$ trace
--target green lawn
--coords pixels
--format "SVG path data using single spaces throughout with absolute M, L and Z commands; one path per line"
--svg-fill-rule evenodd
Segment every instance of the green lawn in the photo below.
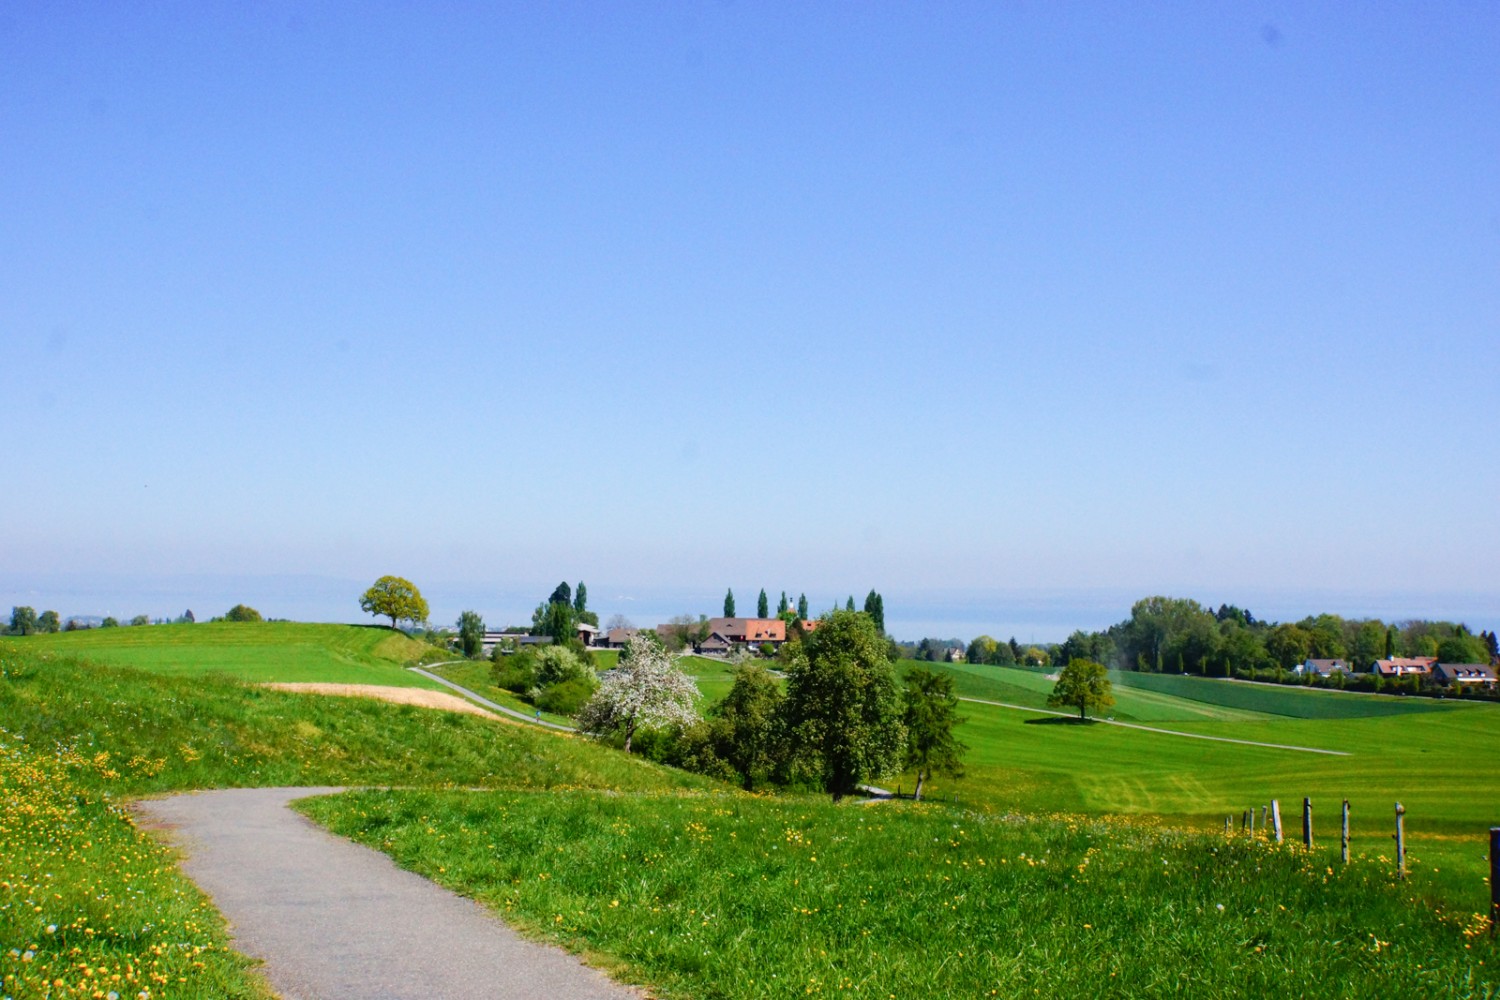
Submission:
M 24 637 L 0 638 L 0 649 L 44 651 L 87 658 L 96 662 L 135 667 L 156 673 L 181 676 L 220 674 L 250 682 L 310 682 L 353 683 L 437 688 L 433 683 L 403 668 L 440 653 L 432 647 L 384 627 L 294 623 L 233 623 L 223 622 L 94 629 Z
M 652 996 L 695 998 L 771 998 L 834 994 L 898 997 L 1276 996 L 1445 997 L 1487 996 L 1498 951 L 1468 912 L 1444 917 L 1416 901 L 1385 865 L 1364 859 L 1346 868 L 1296 849 L 1098 820 L 1005 818 L 904 803 L 864 806 L 733 794 L 671 799 L 570 793 L 367 792 L 303 801 L 296 807 L 341 833 L 388 852 L 403 866 L 475 898 L 525 929 L 588 954 L 626 980 L 650 984 Z

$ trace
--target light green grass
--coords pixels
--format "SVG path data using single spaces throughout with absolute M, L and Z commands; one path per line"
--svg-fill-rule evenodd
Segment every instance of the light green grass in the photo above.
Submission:
M 135 830 L 128 816 L 94 788 L 109 765 L 80 755 L 40 752 L 0 729 L 0 994 L 8 998 L 175 997 L 203 1000 L 270 998 L 270 990 L 251 970 L 252 962 L 230 949 L 224 922 L 209 901 L 177 870 L 171 851 Z M 97 781 L 79 781 L 80 773 L 91 773 Z
M 403 668 L 439 654 L 440 650 L 383 627 L 295 623 L 230 623 L 226 622 L 94 629 L 0 640 L 0 651 L 9 648 L 84 657 L 100 663 L 134 667 L 166 675 L 189 676 L 221 674 L 248 682 L 307 682 L 352 683 L 435 688 L 439 686 Z
M 898 803 L 869 807 L 726 794 L 695 798 L 617 796 L 373 792 L 302 801 L 296 806 L 338 832 L 386 851 L 404 866 L 479 900 L 522 927 L 573 948 L 663 997 L 752 998 L 840 994 L 886 997 L 1400 996 L 1449 997 L 1489 995 L 1496 950 L 1467 913 L 1444 918 L 1423 906 L 1376 861 L 1328 871 L 1323 856 L 1133 825 L 1067 818 L 1015 820 Z
M 8 650 L 0 652 L 0 725 L 35 748 L 65 747 L 90 756 L 106 753 L 116 774 L 105 788 L 126 794 L 193 788 L 337 784 L 432 784 L 527 788 L 602 787 L 635 791 L 707 787 L 708 779 L 660 767 L 604 749 L 584 739 L 510 722 L 360 698 L 287 693 L 244 684 L 220 675 L 178 677 Z
M 965 778 L 936 780 L 931 791 L 979 808 L 1003 812 L 1077 811 L 1093 814 L 1151 817 L 1190 827 L 1218 829 L 1229 815 L 1237 827 L 1244 810 L 1280 800 L 1288 837 L 1300 837 L 1302 797 L 1313 798 L 1315 836 L 1326 844 L 1336 837 L 1340 802 L 1350 798 L 1356 847 L 1390 856 L 1396 800 L 1406 807 L 1410 851 L 1434 859 L 1422 885 L 1435 897 L 1478 909 L 1487 897 L 1484 845 L 1488 826 L 1500 824 L 1500 770 L 1475 765 L 1475 747 L 1491 746 L 1500 727 L 1500 707 L 1460 704 L 1449 710 L 1388 717 L 1172 722 L 1164 728 L 1230 738 L 1349 751 L 1350 756 L 1329 756 L 1193 739 L 1099 724 L 1082 726 L 1024 712 L 964 702 L 959 736 L 969 747 Z M 909 791 L 914 781 L 910 773 L 897 780 Z

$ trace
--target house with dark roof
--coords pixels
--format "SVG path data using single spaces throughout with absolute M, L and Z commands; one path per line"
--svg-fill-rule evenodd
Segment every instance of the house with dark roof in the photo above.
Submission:
M 1305 662 L 1299 664 L 1292 669 L 1294 674 L 1309 676 L 1328 677 L 1335 673 L 1352 673 L 1350 663 L 1343 659 L 1308 658 Z
M 1432 677 L 1437 683 L 1446 687 L 1473 687 L 1494 688 L 1497 682 L 1496 668 L 1489 664 L 1460 664 L 1438 663 L 1432 669 Z

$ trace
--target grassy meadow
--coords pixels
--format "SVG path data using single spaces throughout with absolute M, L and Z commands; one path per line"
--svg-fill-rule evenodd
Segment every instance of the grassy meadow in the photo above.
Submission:
M 218 674 L 249 682 L 316 682 L 372 684 L 434 688 L 440 687 L 403 668 L 426 660 L 442 658 L 442 651 L 384 627 L 281 622 L 261 623 L 213 622 L 82 630 L 24 637 L 0 638 L 0 653 L 8 649 L 51 652 L 118 666 L 129 666 L 159 674 L 191 677 Z
M 670 997 L 747 998 L 841 994 L 897 997 L 1264 996 L 1491 996 L 1497 951 L 1474 914 L 1444 915 L 1417 902 L 1386 866 L 1370 861 L 1332 867 L 1296 848 L 1082 817 L 1002 817 L 921 804 L 842 805 L 724 793 L 683 797 L 374 791 L 301 801 L 297 807 L 335 831 L 390 853 L 401 865 L 479 900 L 532 933 L 564 944 L 623 977 Z
M 493 907 L 533 933 L 560 942 L 669 997 L 728 997 L 850 992 L 902 996 L 1248 995 L 1493 997 L 1495 946 L 1474 921 L 1487 904 L 1482 843 L 1500 783 L 1471 761 L 1495 734 L 1500 708 L 1172 678 L 1118 686 L 1115 718 L 1182 732 L 1348 751 L 1339 757 L 1186 738 L 965 701 L 968 776 L 930 786 L 945 802 L 830 806 L 819 796 L 751 796 L 571 737 L 514 724 L 382 702 L 279 692 L 243 682 L 275 679 L 399 684 L 424 648 L 378 628 L 258 624 L 137 627 L 0 641 L 0 967 L 6 996 L 106 996 L 113 983 L 156 982 L 151 996 L 254 997 L 264 987 L 223 944 L 222 921 L 118 807 L 129 796 L 188 788 L 296 784 L 398 787 L 307 802 L 308 814 Z M 1041 709 L 1052 686 L 1042 671 L 946 664 L 962 696 Z M 1314 796 L 1318 844 L 1313 852 L 1221 832 L 1224 817 L 1279 797 L 1290 842 L 1298 839 L 1301 795 Z M 1390 859 L 1390 806 L 1398 797 L 1408 806 L 1411 877 L 1397 882 Z M 731 675 L 720 661 L 684 658 L 710 705 L 728 690 Z M 1337 863 L 1337 804 L 1344 796 L 1354 802 L 1356 861 Z M 487 663 L 457 663 L 440 672 L 493 698 Z M 189 961 L 149 932 L 154 927 L 197 950 Z

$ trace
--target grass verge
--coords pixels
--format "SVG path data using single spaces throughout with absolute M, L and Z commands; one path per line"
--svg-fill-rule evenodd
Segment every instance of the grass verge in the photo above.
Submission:
M 666 996 L 714 998 L 786 997 L 846 993 L 880 996 L 1138 996 L 1177 993 L 1200 996 L 1493 996 L 1495 949 L 1472 914 L 1443 914 L 1423 906 L 1377 862 L 1329 866 L 1297 849 L 1094 819 L 988 817 L 922 805 L 843 806 L 722 794 L 698 797 L 428 792 L 363 792 L 300 802 L 298 808 L 340 833 L 386 851 L 404 866 L 479 900 L 532 932 L 593 956 L 625 979 L 651 983 Z
M 0 729 L 0 960 L 1 994 L 8 998 L 204 998 L 269 998 L 272 993 L 252 970 L 252 963 L 229 948 L 223 920 L 204 896 L 177 869 L 171 852 L 135 829 L 128 814 L 94 789 L 98 783 L 82 777 L 109 770 L 108 754 L 90 758 L 73 751 L 41 753 Z

